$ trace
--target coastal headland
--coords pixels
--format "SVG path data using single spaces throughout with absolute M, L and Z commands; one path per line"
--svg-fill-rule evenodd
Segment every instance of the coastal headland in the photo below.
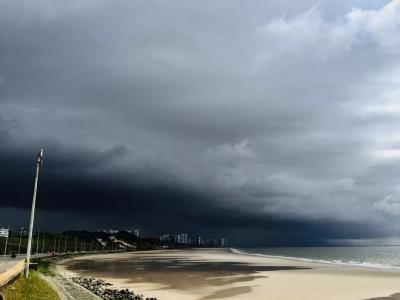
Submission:
M 57 265 L 58 271 L 67 277 L 89 277 L 93 276 L 111 283 L 117 288 L 128 288 L 147 297 L 155 297 L 161 300 L 176 299 L 195 300 L 218 299 L 250 299 L 291 300 L 295 299 L 310 300 L 333 300 L 400 299 L 395 294 L 400 292 L 400 272 L 388 271 L 359 267 L 341 266 L 337 265 L 298 261 L 286 259 L 256 256 L 232 253 L 227 249 L 192 249 L 188 250 L 167 250 L 143 251 L 108 254 L 89 255 L 68 259 Z

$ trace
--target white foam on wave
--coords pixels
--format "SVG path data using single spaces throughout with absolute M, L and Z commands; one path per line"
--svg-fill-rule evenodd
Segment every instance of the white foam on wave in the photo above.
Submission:
M 327 264 L 344 266 L 363 267 L 384 270 L 391 270 L 400 271 L 400 267 L 398 266 L 388 265 L 376 263 L 368 262 L 344 261 L 342 260 L 326 260 L 306 258 L 283 256 L 265 254 L 248 252 L 234 248 L 229 248 L 230 252 L 235 254 L 262 257 L 268 258 L 285 259 L 297 261 Z

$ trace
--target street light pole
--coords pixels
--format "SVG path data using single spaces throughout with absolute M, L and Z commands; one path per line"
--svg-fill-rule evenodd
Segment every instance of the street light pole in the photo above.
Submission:
M 21 227 L 20 232 L 19 244 L 18 249 L 18 255 L 20 255 L 20 251 L 22 238 L 23 227 Z
M 67 250 L 67 240 L 68 236 L 66 236 L 65 239 L 64 249 L 64 253 L 67 253 L 66 248 Z
M 56 253 L 56 247 L 57 237 L 58 236 L 54 235 L 54 243 L 53 252 Z
M 45 235 L 43 235 L 42 249 L 42 254 L 44 254 L 45 244 Z
M 60 254 L 60 249 L 61 241 L 62 237 L 59 237 L 59 240 L 57 253 Z
M 27 279 L 29 276 L 29 266 L 31 253 L 32 241 L 32 236 L 33 230 L 34 220 L 36 201 L 37 190 L 39 173 L 40 167 L 42 163 L 43 159 L 43 149 L 41 149 L 38 155 L 36 165 L 36 171 L 34 187 L 32 203 L 29 232 L 28 240 L 28 244 L 26 258 L 25 275 Z
M 38 231 L 37 239 L 36 250 L 36 257 L 38 255 L 39 245 L 39 236 L 40 232 Z

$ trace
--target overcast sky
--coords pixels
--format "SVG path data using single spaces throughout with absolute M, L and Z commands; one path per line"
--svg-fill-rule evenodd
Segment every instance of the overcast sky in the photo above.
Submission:
M 52 230 L 107 227 L 140 228 L 148 234 L 186 231 L 214 236 L 226 235 L 236 243 L 245 245 L 292 244 L 321 244 L 333 241 L 400 237 L 400 1 L 331 0 L 253 1 L 9 1 L 0 2 L 0 224 L 27 225 L 32 192 L 35 157 L 40 148 L 44 147 L 45 157 L 39 185 L 37 228 Z

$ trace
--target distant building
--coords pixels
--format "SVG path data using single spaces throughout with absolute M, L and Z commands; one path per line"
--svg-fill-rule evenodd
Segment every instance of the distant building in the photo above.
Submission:
M 175 240 L 176 243 L 181 244 L 189 244 L 188 234 L 186 233 L 183 233 L 176 235 Z
M 199 246 L 201 246 L 205 245 L 205 241 L 202 236 L 198 236 L 197 239 L 197 243 L 195 243 Z
M 168 234 L 164 234 L 160 236 L 160 241 L 166 243 L 172 242 L 171 241 L 171 236 Z
M 8 237 L 9 235 L 9 229 L 7 228 L 0 228 L 0 237 Z
M 27 231 L 22 227 L 20 228 L 14 229 L 10 228 L 9 231 L 9 235 L 12 236 L 10 235 L 17 236 L 25 236 L 27 235 Z
M 139 229 L 135 229 L 134 231 L 134 235 L 139 238 L 140 234 L 140 230 Z
M 227 247 L 228 246 L 228 242 L 227 238 L 221 238 L 220 241 L 220 246 L 223 247 Z
M 111 234 L 116 234 L 120 231 L 119 230 L 111 229 L 97 229 L 97 232 L 101 232 Z
M 18 235 L 19 234 L 23 236 L 26 236 L 28 234 L 26 229 L 25 229 L 21 227 L 18 231 Z
M 206 245 L 210 247 L 217 247 L 219 245 L 219 241 L 216 239 L 207 239 L 206 241 Z

